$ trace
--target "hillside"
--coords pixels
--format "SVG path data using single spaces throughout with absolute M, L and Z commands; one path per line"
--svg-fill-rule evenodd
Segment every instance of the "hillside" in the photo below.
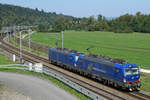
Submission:
M 18 6 L 4 4 L 0 4 L 0 25 L 3 26 L 18 25 L 31 25 L 46 24 L 49 26 L 53 25 L 56 19 L 60 17 L 63 17 L 67 19 L 72 19 L 75 17 L 63 15 L 61 14 L 57 14 L 54 12 L 49 12 L 49 13 L 42 11 L 44 10 L 39 11 L 37 8 L 35 9 L 26 8 Z

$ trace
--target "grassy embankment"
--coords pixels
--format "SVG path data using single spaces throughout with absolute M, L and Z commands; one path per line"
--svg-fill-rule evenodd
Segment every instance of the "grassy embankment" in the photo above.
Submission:
M 96 46 L 90 50 L 93 53 L 111 57 L 116 58 L 120 58 L 125 60 L 128 62 L 134 63 L 137 64 L 143 68 L 150 69 L 150 60 L 149 62 L 150 56 L 150 45 L 149 47 L 150 39 L 150 34 L 132 33 L 134 34 L 117 34 L 110 32 L 94 32 L 76 31 L 65 31 L 64 34 L 64 47 L 67 48 L 78 50 L 78 51 L 87 53 L 86 48 L 88 48 L 90 46 Z M 31 40 L 36 42 L 41 43 L 46 45 L 55 46 L 56 42 L 59 39 L 60 35 L 61 34 L 51 33 L 40 33 L 38 32 L 31 35 Z M 61 44 L 60 42 L 59 45 Z
M 70 87 L 66 85 L 62 82 L 52 77 L 48 76 L 44 74 L 37 73 L 24 70 L 13 70 L 5 69 L 1 70 L 0 68 L 0 71 L 7 72 L 15 72 L 23 74 L 29 74 L 39 76 L 39 77 L 47 79 L 51 81 L 58 86 L 68 92 L 74 95 L 80 99 L 81 100 L 92 100 L 86 96 L 85 96 L 82 94 L 78 92 Z M 0 65 L 10 64 L 14 64 L 14 62 L 13 62 L 7 58 L 7 57 L 2 55 L 1 53 L 0 55 Z M 1 89 L 1 84 L 0 87 Z
M 10 60 L 10 59 L 5 56 L 1 54 L 0 55 L 0 65 L 13 64 L 17 64 L 15 63 Z
M 49 56 L 45 53 L 41 51 L 32 49 L 31 47 L 29 50 L 29 47 L 23 46 L 22 47 L 22 48 L 32 52 L 39 55 L 47 57 Z M 18 48 L 20 45 L 20 44 L 15 42 L 12 38 L 11 36 L 9 39 L 9 41 L 10 43 L 17 46 Z

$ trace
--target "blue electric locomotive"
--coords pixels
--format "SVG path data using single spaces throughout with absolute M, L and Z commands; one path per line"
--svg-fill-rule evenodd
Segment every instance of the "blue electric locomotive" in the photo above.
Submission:
M 78 53 L 74 51 L 65 49 L 57 48 L 50 48 L 49 53 L 49 58 L 50 62 L 54 64 L 59 65 L 75 72 L 77 72 L 81 74 L 98 80 L 104 83 L 105 84 L 112 85 L 112 86 L 121 88 L 125 90 L 130 90 L 130 91 L 134 90 L 138 90 L 140 88 L 141 84 L 139 80 L 140 78 L 140 74 L 138 66 L 135 64 L 131 64 L 127 63 L 123 60 L 118 59 L 114 59 L 102 56 L 93 55 L 89 55 Z
M 140 74 L 139 69 L 136 64 L 128 64 L 124 61 L 119 59 L 114 59 L 100 56 L 96 56 L 90 55 L 92 56 L 87 55 L 83 55 L 85 56 L 79 58 L 76 65 L 77 65 L 77 67 L 89 76 L 93 78 L 101 81 L 105 84 L 111 85 L 115 87 L 119 87 L 125 90 L 130 90 L 130 91 L 134 90 L 138 90 L 140 88 L 141 84 L 139 80 L 140 78 Z
M 50 48 L 49 53 L 49 59 L 51 62 L 51 63 L 66 67 L 70 68 L 71 70 L 71 66 L 72 67 L 76 64 L 77 60 L 77 57 L 75 51 L 68 50 L 68 49 L 54 48 Z

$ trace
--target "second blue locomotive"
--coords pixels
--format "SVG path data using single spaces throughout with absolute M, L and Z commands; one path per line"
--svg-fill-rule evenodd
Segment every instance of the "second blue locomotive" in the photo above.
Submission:
M 124 90 L 128 90 L 131 91 L 135 90 L 139 90 L 140 86 L 141 86 L 140 79 L 140 74 L 138 66 L 136 64 L 132 64 L 128 63 L 123 60 L 118 59 L 114 59 L 107 57 L 94 55 L 90 55 L 79 53 L 76 52 L 71 50 L 58 48 L 50 48 L 49 53 L 49 59 L 52 64 L 60 65 L 61 66 L 65 68 L 81 74 L 85 76 L 87 76 L 91 78 L 96 79 L 102 82 L 102 83 L 110 85 L 114 87 L 121 88 Z

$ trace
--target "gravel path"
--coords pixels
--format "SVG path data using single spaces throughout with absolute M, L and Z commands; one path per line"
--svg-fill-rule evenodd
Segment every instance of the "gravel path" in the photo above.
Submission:
M 3 84 L 8 87 L 11 88 L 24 95 L 31 98 L 33 100 L 79 100 L 76 97 L 68 93 L 56 86 L 54 84 L 47 80 L 38 78 L 39 77 L 28 75 L 24 75 L 15 73 L 1 72 L 0 73 L 0 84 Z

